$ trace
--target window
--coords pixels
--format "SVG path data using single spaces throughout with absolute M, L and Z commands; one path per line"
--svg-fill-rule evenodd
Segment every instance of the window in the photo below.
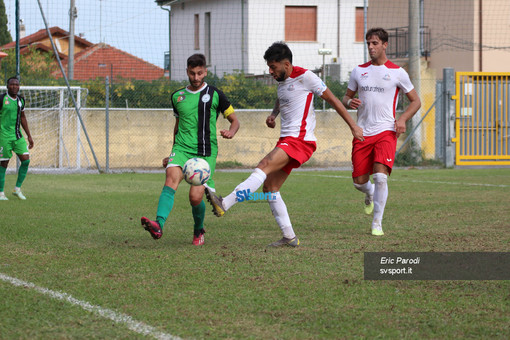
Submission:
M 364 7 L 356 7 L 355 12 L 355 41 L 358 42 L 363 42 L 365 41 L 364 36 Z
M 199 14 L 195 14 L 194 19 L 194 46 L 195 50 L 199 50 L 200 49 L 199 38 Z
M 285 6 L 285 41 L 317 41 L 317 6 Z
M 211 65 L 211 15 L 210 11 L 205 13 L 204 23 L 205 27 L 204 38 L 205 39 L 204 44 L 204 53 L 206 58 L 207 64 Z

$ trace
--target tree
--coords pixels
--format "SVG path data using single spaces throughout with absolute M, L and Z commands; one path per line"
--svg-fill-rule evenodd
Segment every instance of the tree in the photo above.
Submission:
M 4 45 L 13 41 L 9 31 L 8 28 L 8 24 L 5 5 L 3 0 L 0 0 L 0 46 Z
M 24 86 L 25 85 L 53 85 L 57 82 L 55 78 L 51 76 L 51 72 L 55 70 L 57 66 L 54 62 L 53 52 L 47 53 L 38 51 L 35 47 L 29 47 L 29 51 L 20 58 L 20 78 Z M 5 50 L 9 55 L 2 60 L 2 71 L 4 74 L 4 82 L 10 77 L 16 75 L 16 56 L 13 49 Z

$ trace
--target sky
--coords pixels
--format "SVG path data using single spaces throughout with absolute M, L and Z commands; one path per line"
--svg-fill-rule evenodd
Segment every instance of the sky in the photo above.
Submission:
M 164 54 L 168 49 L 168 27 L 169 13 L 158 6 L 154 0 L 74 0 L 78 15 L 75 21 L 75 35 L 82 34 L 83 38 L 93 43 L 103 42 L 141 58 L 160 67 L 164 67 Z M 68 32 L 70 27 L 69 13 L 71 0 L 39 0 L 49 27 L 57 26 Z M 38 0 L 19 0 L 20 7 L 19 11 L 26 30 L 26 35 L 34 33 L 41 29 L 45 29 Z M 8 26 L 14 41 L 15 39 L 15 4 L 16 0 L 4 0 L 8 22 Z

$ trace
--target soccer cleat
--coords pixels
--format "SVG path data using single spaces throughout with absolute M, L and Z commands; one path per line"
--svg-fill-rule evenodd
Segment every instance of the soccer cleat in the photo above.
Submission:
M 372 224 L 371 233 L 372 235 L 377 236 L 383 236 L 384 234 L 383 229 L 382 231 L 381 223 L 378 221 L 376 221 L 376 222 Z
M 300 243 L 298 238 L 296 237 L 295 237 L 291 239 L 284 237 L 283 238 L 279 240 L 268 245 L 268 247 L 278 247 L 287 246 L 294 247 L 298 247 Z
M 195 232 L 193 237 L 193 241 L 192 244 L 196 246 L 200 246 L 204 244 L 205 242 L 204 234 L 206 233 L 205 229 L 201 229 L 201 230 Z
M 205 191 L 206 197 L 209 202 L 212 206 L 213 210 L 212 210 L 214 214 L 218 217 L 224 216 L 225 210 L 223 206 L 223 200 L 221 196 L 218 196 L 206 186 L 205 187 Z
M 4 195 L 6 194 L 2 192 L 1 194 L 0 192 L 0 200 L 8 200 L 8 198 Z
M 162 230 L 158 222 L 154 221 L 152 221 L 146 217 L 142 217 L 141 219 L 141 223 L 144 229 L 148 231 L 154 239 L 158 239 L 162 237 Z
M 373 194 L 372 196 L 367 194 L 365 198 L 365 205 L 364 210 L 365 214 L 370 215 L 373 211 L 374 207 L 373 198 Z
M 26 198 L 23 194 L 19 188 L 18 189 L 14 189 L 12 193 L 14 193 L 12 194 L 16 196 L 21 200 L 26 200 Z

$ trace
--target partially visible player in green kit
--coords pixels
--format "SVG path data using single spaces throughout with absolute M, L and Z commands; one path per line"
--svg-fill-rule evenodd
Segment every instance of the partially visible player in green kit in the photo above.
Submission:
M 218 151 L 216 122 L 220 112 L 230 123 L 229 130 L 218 131 L 223 138 L 229 139 L 233 138 L 240 126 L 239 122 L 229 101 L 222 91 L 204 82 L 204 78 L 207 74 L 206 59 L 203 54 L 194 54 L 188 58 L 186 71 L 189 79 L 189 85 L 174 92 L 171 96 L 171 100 L 176 120 L 174 130 L 174 143 L 170 156 L 164 159 L 163 164 L 166 168 L 166 180 L 160 196 L 155 221 L 142 216 L 141 223 L 154 239 L 161 239 L 163 227 L 173 207 L 175 193 L 183 177 L 182 168 L 187 160 L 194 157 L 203 158 L 208 162 L 211 170 L 211 175 L 206 185 L 213 191 L 215 187 L 213 178 Z M 204 231 L 205 204 L 203 200 L 205 186 L 190 186 L 189 196 L 194 222 L 194 230 L 193 245 L 199 246 L 204 244 Z
M 21 163 L 19 167 L 17 179 L 13 194 L 22 200 L 26 199 L 20 188 L 27 174 L 30 161 L 29 150 L 33 147 L 34 143 L 32 139 L 24 111 L 25 105 L 25 101 L 23 97 L 18 96 L 20 85 L 19 80 L 15 77 L 10 77 L 7 82 L 7 93 L 0 95 L 0 200 L 8 200 L 4 192 L 6 172 L 9 162 L 13 152 L 17 155 Z M 28 145 L 23 136 L 20 127 L 25 131 L 28 141 Z

